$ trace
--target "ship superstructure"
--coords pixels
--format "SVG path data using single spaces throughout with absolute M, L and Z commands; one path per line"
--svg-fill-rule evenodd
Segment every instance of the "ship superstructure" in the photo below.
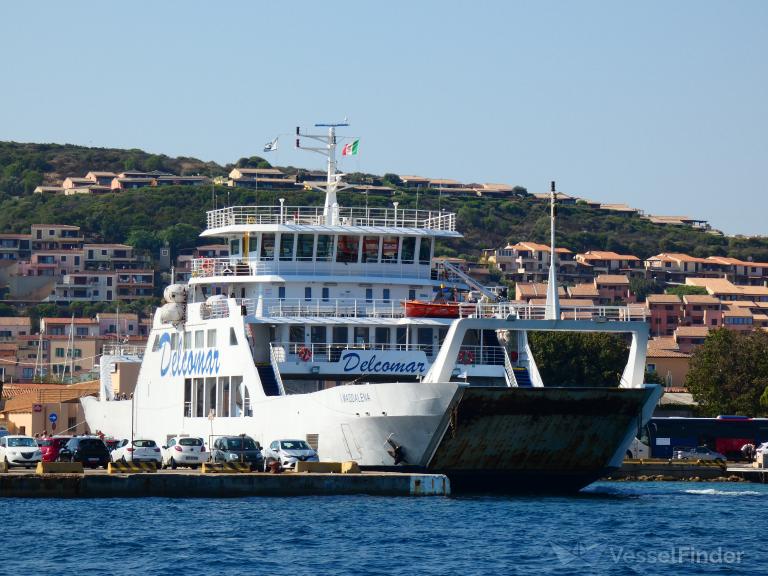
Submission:
M 339 206 L 336 193 L 345 186 L 336 166 L 337 124 L 329 124 L 325 134 L 297 134 L 297 145 L 327 156 L 327 181 L 309 185 L 326 193 L 323 207 L 293 206 L 280 199 L 279 206 L 235 206 L 209 211 L 204 236 L 224 239 L 230 245 L 229 257 L 195 259 L 189 284 L 166 289 L 167 304 L 157 311 L 133 400 L 85 399 L 83 404 L 90 427 L 124 438 L 136 432 L 161 440 L 181 432 L 210 438 L 222 434 L 248 433 L 264 445 L 279 437 L 306 438 L 325 460 L 356 460 L 362 467 L 385 468 L 404 466 L 445 472 L 462 484 L 501 489 L 518 484 L 563 489 L 579 488 L 620 463 L 638 425 L 649 418 L 660 390 L 642 384 L 648 329 L 641 311 L 620 307 L 589 307 L 560 310 L 556 301 L 540 307 L 488 300 L 464 301 L 456 308 L 459 318 L 408 315 L 407 302 L 430 302 L 441 286 L 462 284 L 461 272 L 433 265 L 436 240 L 457 238 L 455 213 L 423 210 Z M 529 330 L 616 332 L 633 335 L 629 358 L 619 389 L 563 388 L 543 382 L 527 341 Z M 322 144 L 313 148 L 301 146 L 302 136 Z

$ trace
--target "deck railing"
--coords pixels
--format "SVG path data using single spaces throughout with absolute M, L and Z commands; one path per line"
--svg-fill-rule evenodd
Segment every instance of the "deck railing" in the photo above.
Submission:
M 281 298 L 253 299 L 236 299 L 236 304 L 244 309 L 245 314 L 261 318 L 306 317 L 376 318 L 401 318 L 406 317 L 403 301 L 392 299 L 313 299 Z M 532 305 L 508 302 L 499 303 L 463 303 L 456 311 L 462 318 L 508 318 L 511 314 L 514 319 L 527 320 L 541 320 L 545 318 L 546 306 Z M 623 306 L 573 306 L 561 307 L 561 320 L 588 320 L 597 322 L 618 321 L 646 321 L 648 311 L 642 304 Z M 205 318 L 223 318 L 229 314 L 228 302 L 232 300 L 222 297 L 207 304 Z
M 357 207 L 339 207 L 333 217 L 333 225 L 347 226 L 411 228 L 450 231 L 455 231 L 456 215 L 448 212 L 427 210 Z M 321 206 L 232 206 L 207 212 L 207 228 L 212 229 L 230 226 L 257 224 L 279 224 L 319 226 L 328 224 Z

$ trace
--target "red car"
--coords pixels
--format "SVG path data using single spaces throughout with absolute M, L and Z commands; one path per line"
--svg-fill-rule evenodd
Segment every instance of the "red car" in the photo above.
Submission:
M 60 451 L 72 437 L 70 436 L 56 436 L 54 437 L 43 437 L 38 442 L 42 455 L 42 461 L 47 462 L 53 462 L 57 461 Z

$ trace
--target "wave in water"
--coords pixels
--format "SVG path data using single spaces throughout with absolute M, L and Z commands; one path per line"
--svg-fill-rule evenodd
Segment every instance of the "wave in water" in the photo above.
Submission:
M 767 494 L 756 491 L 748 490 L 736 490 L 732 491 L 728 490 L 720 490 L 711 488 L 709 489 L 692 489 L 684 490 L 683 492 L 688 494 L 703 495 L 732 496 L 766 496 Z

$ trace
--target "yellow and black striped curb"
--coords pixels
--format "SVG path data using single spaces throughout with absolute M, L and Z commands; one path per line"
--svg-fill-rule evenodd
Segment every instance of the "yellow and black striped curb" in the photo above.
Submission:
M 109 474 L 122 473 L 153 473 L 157 471 L 157 464 L 153 462 L 131 462 L 127 463 L 119 462 L 109 462 L 107 470 Z
M 251 472 L 251 466 L 249 463 L 233 462 L 229 462 L 227 463 L 203 463 L 202 468 L 202 473 L 247 473 Z

